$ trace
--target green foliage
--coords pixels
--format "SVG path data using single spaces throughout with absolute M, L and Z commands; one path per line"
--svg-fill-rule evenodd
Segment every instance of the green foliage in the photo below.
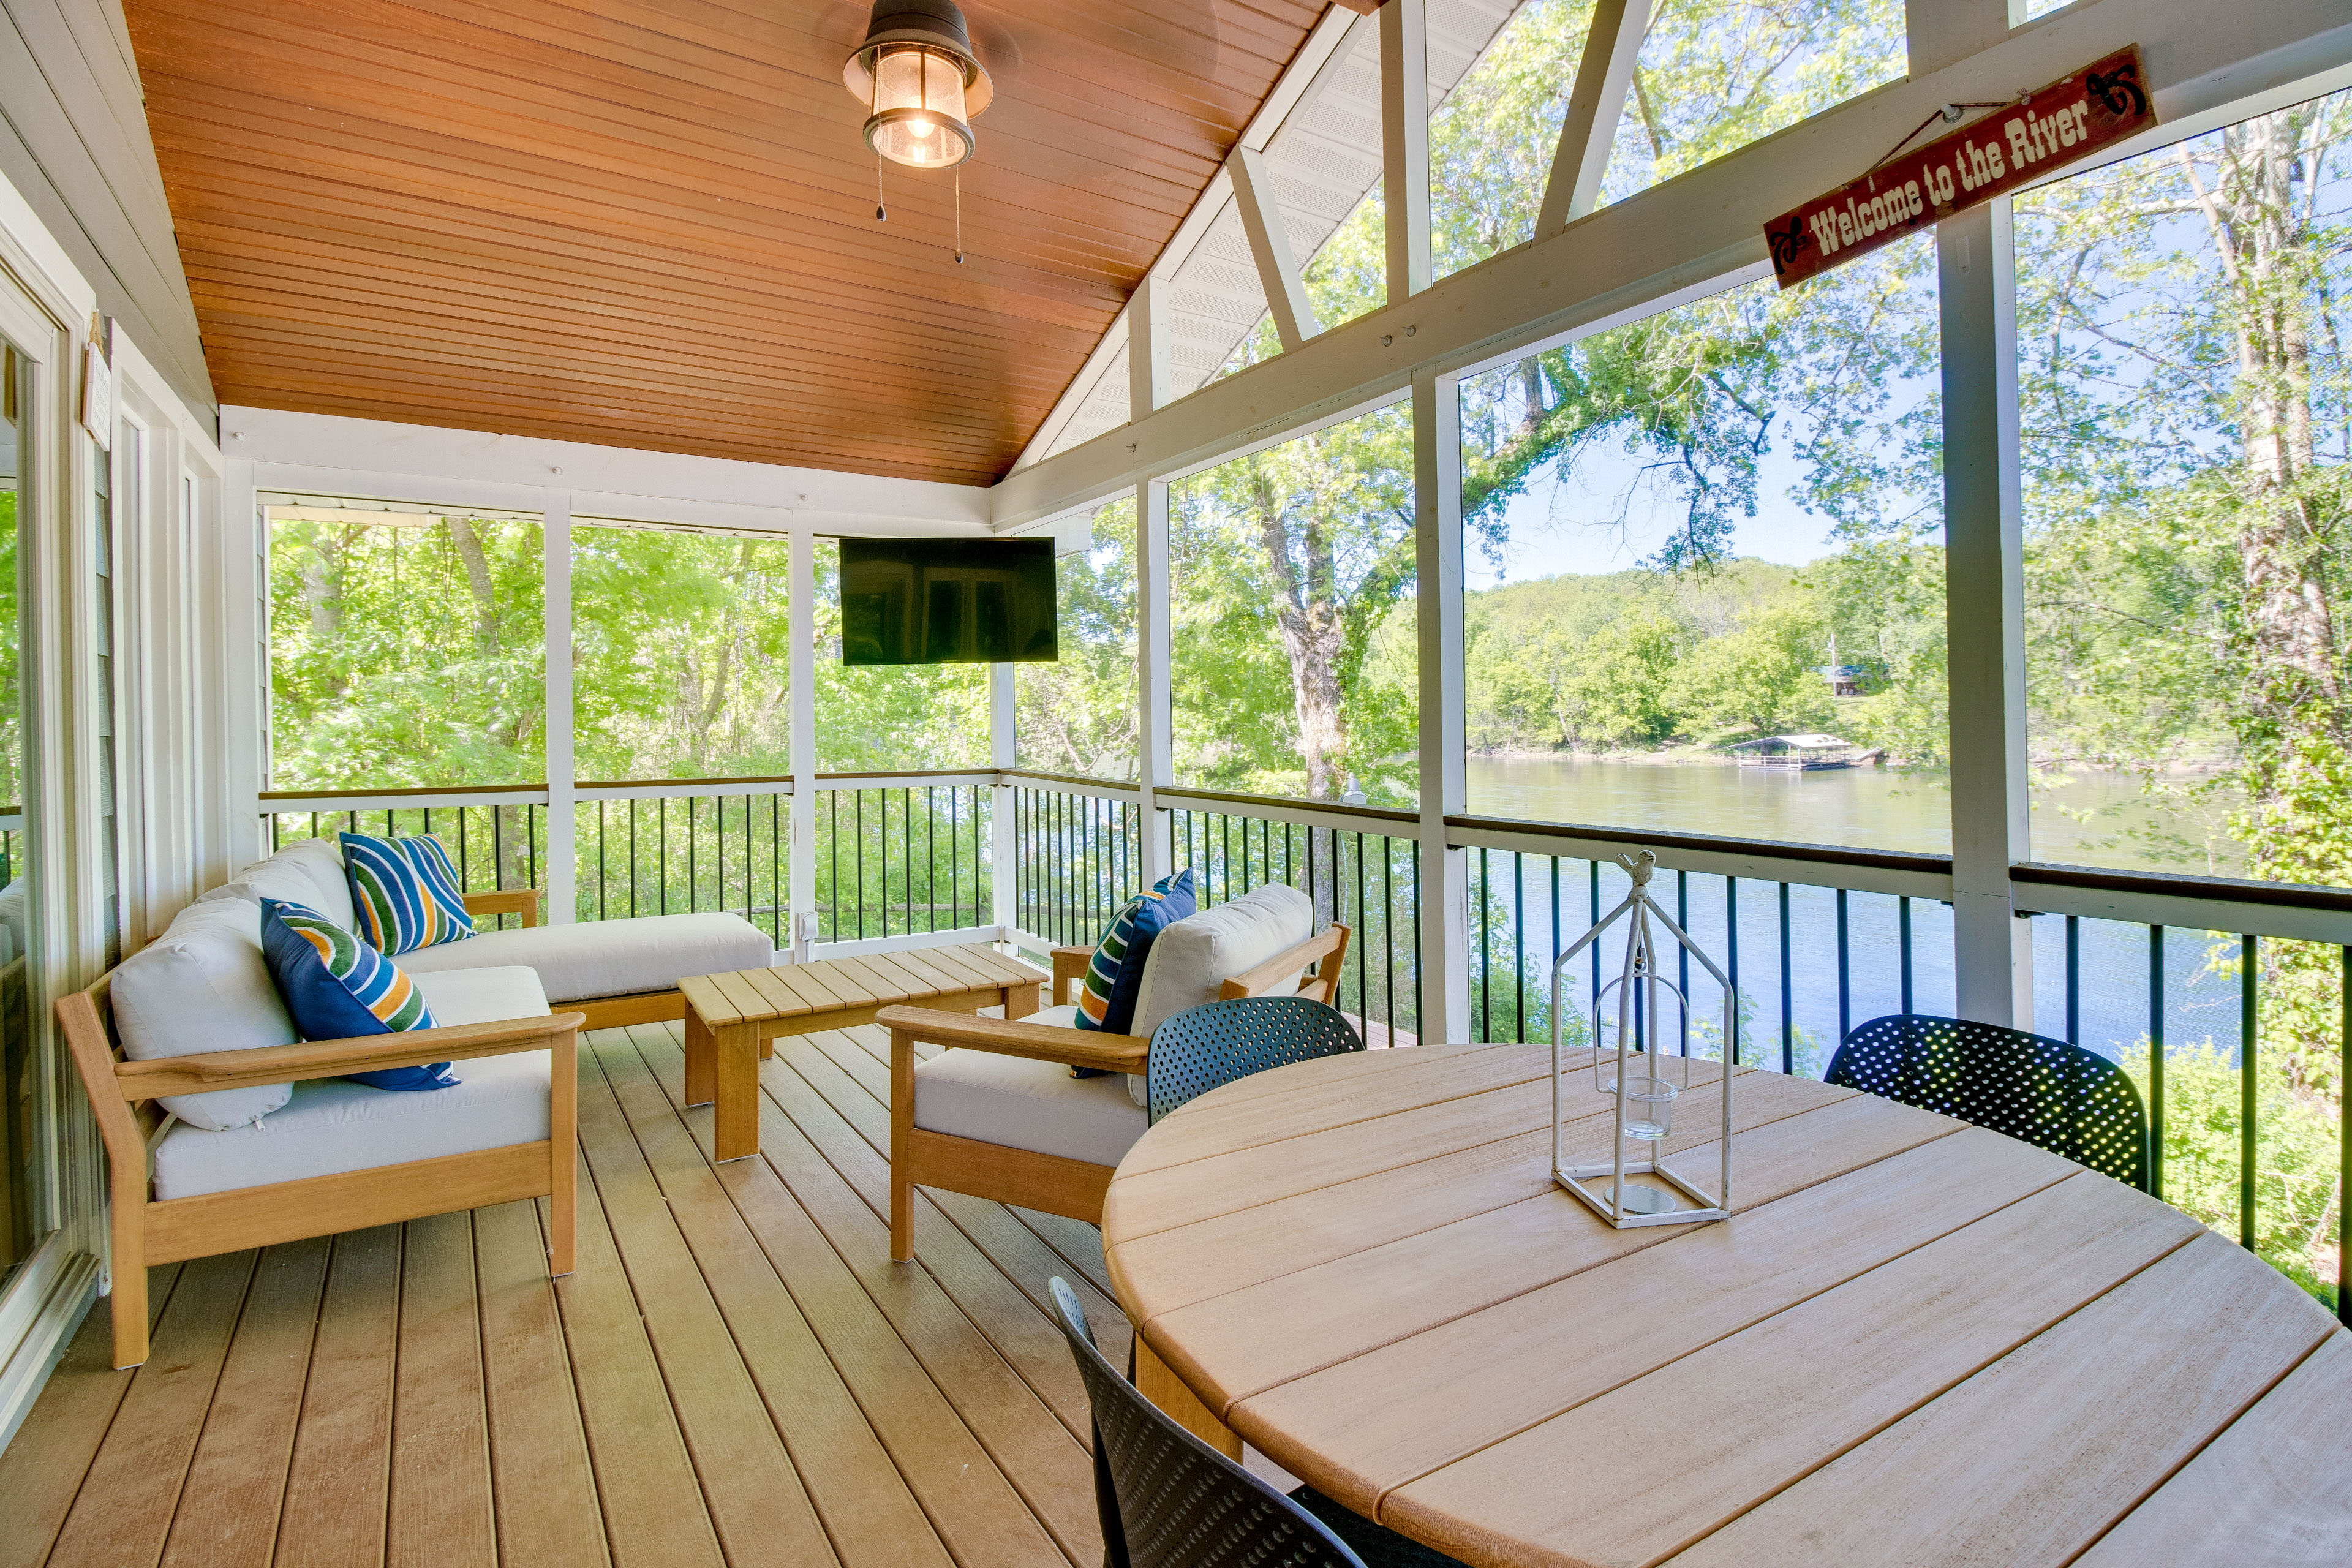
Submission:
M 1101 508 L 1092 518 L 1094 547 L 1085 553 L 1063 556 L 1055 563 L 1059 621 L 1057 662 L 1017 665 L 1015 716 L 1019 766 L 1031 770 L 1124 781 L 1138 777 L 1140 725 L 1136 682 L 1137 658 L 1135 510 L 1131 499 Z
M 1340 795 L 1350 774 L 1375 798 L 1409 803 L 1414 797 L 1416 690 L 1412 664 L 1392 643 L 1375 659 L 1384 626 L 1409 600 L 1415 576 L 1410 407 L 1381 410 L 1215 468 L 1171 489 L 1170 544 L 1175 656 L 1171 668 L 1179 768 L 1193 781 L 1217 787 L 1328 798 Z
M 2336 1244 L 2340 1193 L 2336 1102 L 2296 1082 L 2289 1060 L 2256 1055 L 2255 1251 L 2332 1307 L 2336 1269 Z M 2208 1041 L 2166 1048 L 2163 1197 L 2189 1215 L 2233 1240 L 2240 1236 L 2242 1077 L 2234 1054 Z M 2148 1102 L 2150 1047 L 2145 1037 L 2124 1051 L 2119 1063 Z
M 1761 561 L 1730 560 L 1706 574 L 1676 578 L 1637 570 L 1600 576 L 1537 579 L 1468 595 L 1465 612 L 1465 683 L 1473 700 L 1467 724 L 1472 745 L 1495 750 L 1644 748 L 1685 737 L 1718 742 L 1836 723 L 1850 729 L 1869 702 L 1833 699 L 1823 674 L 1832 616 L 1805 574 Z
M 334 521 L 280 521 L 273 525 L 270 553 L 270 727 L 272 783 L 280 788 L 537 783 L 543 775 L 544 645 L 541 626 L 541 535 L 537 522 L 485 521 L 451 514 L 426 523 Z
M 1706 640 L 1676 671 L 1677 704 L 1691 728 L 1745 736 L 1761 736 L 1785 731 L 1812 731 L 1830 721 L 1832 700 L 1822 669 L 1826 623 L 1811 605 L 1783 601 L 1768 606 L 1736 632 Z
M 702 533 L 581 525 L 574 529 L 572 550 L 575 763 L 578 777 L 604 780 L 674 777 L 766 776 L 789 773 L 789 542 Z

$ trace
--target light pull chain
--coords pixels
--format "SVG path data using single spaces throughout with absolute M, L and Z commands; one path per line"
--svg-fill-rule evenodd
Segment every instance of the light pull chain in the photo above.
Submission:
M 961 241 L 961 163 L 954 169 L 955 220 L 955 243 L 954 262 L 961 265 L 964 259 Z
M 887 222 L 887 211 L 883 199 L 883 168 L 885 161 L 877 149 L 877 222 Z

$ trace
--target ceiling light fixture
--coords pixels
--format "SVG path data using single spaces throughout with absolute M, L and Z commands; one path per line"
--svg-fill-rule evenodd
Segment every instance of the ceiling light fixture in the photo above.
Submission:
M 972 49 L 963 16 L 952 0 L 875 0 L 865 41 L 844 63 L 844 83 L 870 113 L 863 127 L 866 142 L 877 154 L 877 221 L 887 221 L 887 209 L 881 198 L 881 162 L 891 162 L 913 168 L 956 168 L 970 157 L 976 145 L 969 120 L 989 107 L 993 86 Z M 961 262 L 959 171 L 957 182 L 957 262 Z

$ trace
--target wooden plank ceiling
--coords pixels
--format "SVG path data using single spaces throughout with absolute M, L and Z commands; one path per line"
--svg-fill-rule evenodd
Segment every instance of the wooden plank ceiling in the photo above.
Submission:
M 146 101 L 218 398 L 238 404 L 964 483 L 1001 478 L 1181 219 L 1324 8 L 1326 0 L 1063 0 L 966 5 L 976 45 L 998 88 L 962 182 L 964 265 L 953 263 L 951 177 L 891 168 L 887 225 L 874 222 L 876 166 L 839 66 L 864 34 L 868 6 L 844 0 L 125 0 Z

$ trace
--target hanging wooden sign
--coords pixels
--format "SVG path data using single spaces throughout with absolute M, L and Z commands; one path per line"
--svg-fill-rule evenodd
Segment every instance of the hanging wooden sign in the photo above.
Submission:
M 1770 220 L 1765 230 L 1779 285 L 1783 289 L 1860 257 L 1905 236 L 2032 183 L 2158 123 L 2139 48 L 2132 44 L 1913 152 L 1888 158 L 1862 178 Z

